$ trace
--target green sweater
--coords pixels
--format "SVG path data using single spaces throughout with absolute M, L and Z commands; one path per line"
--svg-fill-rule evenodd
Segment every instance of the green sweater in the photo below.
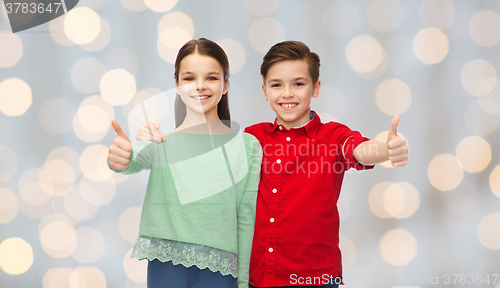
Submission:
M 262 157 L 262 149 L 257 139 L 250 134 L 239 132 L 224 134 L 190 134 L 173 131 L 167 134 L 166 141 L 159 144 L 147 141 L 139 141 L 133 146 L 128 167 L 124 171 L 111 170 L 124 174 L 138 173 L 143 170 L 151 169 L 140 222 L 140 236 L 152 237 L 202 245 L 238 254 L 238 287 L 248 287 L 248 274 L 255 219 L 256 202 Z

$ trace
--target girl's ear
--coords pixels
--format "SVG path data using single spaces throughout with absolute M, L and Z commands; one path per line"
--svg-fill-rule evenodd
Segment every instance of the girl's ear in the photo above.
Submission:
M 262 90 L 265 96 L 266 101 L 269 101 L 268 96 L 268 95 L 265 84 L 263 82 L 262 85 Z
M 175 85 L 176 92 L 179 96 L 180 94 L 180 92 L 177 81 L 176 80 Z
M 228 79 L 225 83 L 222 95 L 227 94 L 228 92 L 229 81 Z
M 321 82 L 318 78 L 318 80 L 314 86 L 313 90 L 313 94 L 312 96 L 313 98 L 317 98 L 319 95 L 321 83 Z

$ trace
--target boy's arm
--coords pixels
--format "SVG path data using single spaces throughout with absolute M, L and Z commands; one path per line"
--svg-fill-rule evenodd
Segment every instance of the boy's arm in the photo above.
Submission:
M 372 165 L 390 160 L 394 167 L 400 167 L 406 165 L 408 161 L 408 152 L 409 150 L 405 139 L 397 135 L 397 131 L 396 129 L 399 122 L 399 116 L 395 116 L 391 123 L 391 127 L 389 131 L 387 141 L 386 143 L 375 140 L 366 141 L 360 144 L 354 149 L 353 154 L 354 158 L 360 163 L 364 165 Z

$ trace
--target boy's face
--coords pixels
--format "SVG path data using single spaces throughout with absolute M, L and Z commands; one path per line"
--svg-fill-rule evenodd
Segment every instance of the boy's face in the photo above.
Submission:
M 307 62 L 303 60 L 286 60 L 275 63 L 271 66 L 268 71 L 265 82 L 262 86 L 264 94 L 271 107 L 274 111 L 280 124 L 284 125 L 288 129 L 293 127 L 302 126 L 310 120 L 310 110 L 311 98 L 318 98 L 320 87 L 320 80 L 313 84 L 308 68 Z

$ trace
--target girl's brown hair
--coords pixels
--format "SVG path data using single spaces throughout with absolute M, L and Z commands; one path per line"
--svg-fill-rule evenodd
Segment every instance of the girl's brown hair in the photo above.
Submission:
M 186 57 L 192 54 L 196 53 L 214 58 L 222 67 L 224 75 L 224 82 L 227 83 L 230 75 L 229 70 L 229 63 L 227 55 L 221 47 L 216 43 L 205 38 L 200 38 L 197 40 L 191 40 L 182 46 L 177 55 L 174 67 L 175 67 L 174 76 L 176 83 L 179 83 L 179 70 L 181 61 Z M 220 120 L 230 128 L 230 116 L 228 100 L 228 93 L 224 93 L 218 105 L 217 112 Z M 179 127 L 183 122 L 186 116 L 186 105 L 177 93 L 175 101 L 175 128 Z
M 265 82 L 268 71 L 272 65 L 278 62 L 288 60 L 303 60 L 307 62 L 308 66 L 309 73 L 311 77 L 314 85 L 319 78 L 319 74 L 320 60 L 319 56 L 315 53 L 310 51 L 307 45 L 302 42 L 298 41 L 285 41 L 276 44 L 270 48 L 270 49 L 266 54 L 263 59 L 263 63 L 261 65 L 261 73 L 264 82 Z

